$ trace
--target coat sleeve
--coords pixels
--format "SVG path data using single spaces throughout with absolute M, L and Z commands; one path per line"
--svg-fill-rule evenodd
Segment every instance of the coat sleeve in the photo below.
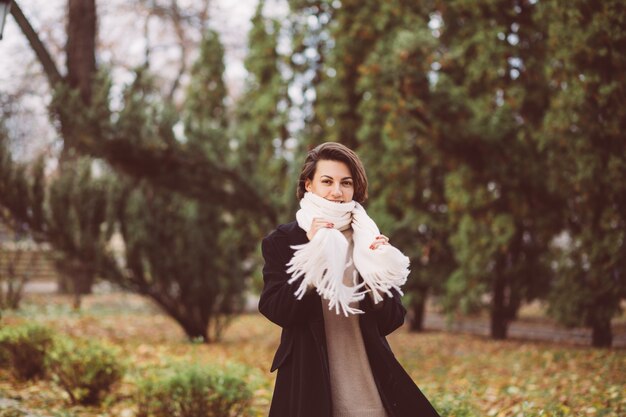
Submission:
M 387 336 L 401 326 L 404 322 L 406 311 L 401 302 L 400 294 L 396 290 L 391 289 L 393 296 L 392 298 L 385 296 L 384 300 L 375 305 L 371 297 L 365 297 L 364 301 L 365 305 L 364 306 L 366 313 L 375 315 L 379 331 L 382 336 Z
M 294 294 L 299 285 L 299 280 L 291 284 L 287 283 L 290 277 L 286 270 L 289 253 L 287 239 L 279 236 L 275 232 L 262 240 L 262 252 L 265 262 L 263 273 L 264 286 L 259 301 L 259 311 L 271 321 L 282 327 L 288 327 L 308 321 L 314 311 L 316 291 L 308 291 L 299 301 Z

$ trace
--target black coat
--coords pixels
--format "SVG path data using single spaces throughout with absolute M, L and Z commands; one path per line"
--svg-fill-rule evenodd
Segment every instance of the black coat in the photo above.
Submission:
M 263 272 L 264 286 L 259 303 L 259 311 L 270 320 L 282 327 L 281 340 L 271 367 L 271 371 L 278 371 L 269 417 L 332 417 L 329 369 L 321 299 L 315 291 L 308 291 L 300 301 L 295 298 L 294 293 L 300 282 L 287 283 L 290 276 L 286 273 L 286 266 L 295 251 L 290 246 L 308 242 L 305 231 L 295 222 L 280 226 L 262 241 L 262 250 L 265 261 Z M 385 337 L 403 324 L 406 311 L 401 304 L 399 294 L 395 293 L 394 298 L 385 297 L 384 301 L 375 308 L 369 296 L 359 303 L 364 314 L 359 315 L 359 322 L 366 350 L 376 384 L 384 406 L 390 417 L 440 417 L 429 402 L 395 358 Z

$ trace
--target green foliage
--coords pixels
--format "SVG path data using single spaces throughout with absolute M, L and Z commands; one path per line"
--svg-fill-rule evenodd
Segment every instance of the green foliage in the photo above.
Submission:
M 123 91 L 119 111 L 107 114 L 110 86 L 103 74 L 90 107 L 79 102 L 75 91 L 61 86 L 56 93 L 51 109 L 62 119 L 69 160 L 61 165 L 60 173 L 45 184 L 41 173 L 33 182 L 23 168 L 12 162 L 8 147 L 0 147 L 1 157 L 8 161 L 0 166 L 0 189 L 12 190 L 2 197 L 2 202 L 18 219 L 51 243 L 57 251 L 64 274 L 90 284 L 98 276 L 150 297 L 178 322 L 189 337 L 208 341 L 218 338 L 232 314 L 241 308 L 244 282 L 251 274 L 252 263 L 248 259 L 261 235 L 259 228 L 262 219 L 245 215 L 253 206 L 245 198 L 253 198 L 254 192 L 244 192 L 245 197 L 232 197 L 242 191 L 234 187 L 240 176 L 226 164 L 237 166 L 226 130 L 227 115 L 224 103 L 226 91 L 223 81 L 223 48 L 216 33 L 208 32 L 203 40 L 200 55 L 191 72 L 191 83 L 183 111 L 179 114 L 159 93 L 154 79 L 145 67 L 136 71 L 136 78 Z M 77 157 L 75 152 L 98 138 L 97 155 L 107 158 L 113 153 L 126 162 L 114 161 L 109 165 L 89 157 Z M 202 199 L 189 199 L 182 193 L 172 193 L 169 189 L 196 181 L 200 176 L 206 180 L 201 184 Z M 186 169 L 180 165 L 193 166 L 185 173 L 194 178 L 175 177 L 171 169 Z M 174 135 L 174 124 L 185 122 L 185 135 Z M 29 188 L 45 190 L 44 197 L 30 198 Z M 123 237 L 123 245 L 112 248 L 111 237 Z M 133 180 L 132 175 L 150 175 L 150 180 Z M 205 195 L 214 184 L 221 192 Z M 254 198 L 255 208 L 269 205 Z M 164 154 L 171 159 L 169 163 L 161 163 Z M 137 161 L 131 166 L 121 167 L 129 160 Z
M 540 2 L 540 17 L 548 21 L 550 59 L 545 69 L 551 95 L 540 138 L 541 145 L 546 152 L 552 167 L 546 178 L 552 192 L 567 202 L 561 214 L 565 220 L 564 232 L 569 243 L 555 248 L 558 277 L 551 296 L 550 313 L 565 325 L 583 325 L 592 327 L 594 346 L 610 346 L 612 338 L 610 321 L 621 312 L 620 302 L 626 295 L 626 281 L 623 277 L 626 265 L 626 143 L 624 136 L 626 113 L 626 89 L 621 75 L 626 71 L 626 36 L 624 32 L 624 6 L 621 2 L 613 0 L 601 2 L 577 1 L 563 6 L 562 2 Z
M 190 73 L 192 80 L 187 91 L 187 98 L 185 102 L 185 126 L 188 139 L 206 146 L 208 150 L 213 151 L 209 155 L 214 158 L 220 158 L 225 156 L 228 144 L 223 140 L 214 140 L 215 136 L 219 137 L 224 135 L 223 129 L 227 126 L 227 115 L 224 101 L 226 97 L 226 87 L 223 80 L 224 64 L 224 49 L 216 31 L 209 30 L 205 34 L 200 44 L 200 55 L 193 65 Z
M 8 326 L 0 328 L 0 356 L 4 355 L 6 360 L 10 366 L 12 372 L 17 378 L 25 380 L 40 377 L 44 375 L 46 370 L 45 358 L 53 343 L 53 334 L 51 330 L 39 324 L 30 323 L 17 326 Z
M 546 83 L 542 77 L 545 30 L 543 21 L 536 18 L 536 7 L 532 4 L 514 5 L 499 1 L 481 1 L 479 8 L 461 0 L 438 10 L 436 15 L 441 23 L 438 36 L 440 52 L 435 57 L 439 69 L 431 86 L 433 97 L 439 98 L 431 110 L 435 148 L 446 162 L 444 191 L 449 210 L 450 240 L 458 267 L 450 277 L 445 297 L 448 310 L 474 311 L 484 306 L 490 310 L 493 337 L 505 338 L 508 322 L 515 318 L 522 300 L 529 301 L 537 297 L 545 297 L 551 276 L 548 257 L 544 256 L 551 238 L 559 229 L 558 200 L 550 196 L 544 178 L 549 165 L 536 140 L 536 130 L 546 104 Z M 490 293 L 489 304 L 483 305 L 484 293 Z
M 271 202 L 273 206 L 280 207 L 281 222 L 286 219 L 284 208 L 295 205 L 294 193 L 290 191 L 295 173 L 290 170 L 289 161 L 293 155 L 293 150 L 288 145 L 289 133 L 287 126 L 290 100 L 287 94 L 287 83 L 281 72 L 284 68 L 283 59 L 277 50 L 281 26 L 278 21 L 265 18 L 263 14 L 264 1 L 260 1 L 255 14 L 252 19 L 252 28 L 248 35 L 249 52 L 244 62 L 248 75 L 243 94 L 237 102 L 233 132 L 236 139 L 236 150 L 232 154 L 232 161 L 256 189 L 262 191 L 264 198 Z
M 48 235 L 60 251 L 56 253 L 58 267 L 66 275 L 71 277 L 70 288 L 74 293 L 83 293 L 89 291 L 94 280 L 96 272 L 103 262 L 102 258 L 106 256 L 106 245 L 112 234 L 111 224 L 107 224 L 107 216 L 108 198 L 112 177 L 106 174 L 99 177 L 93 176 L 95 162 L 90 158 L 82 157 L 76 159 L 73 164 L 65 166 L 58 178 L 50 184 L 47 197 L 46 227 Z
M 122 234 L 126 243 L 128 267 L 133 271 L 133 281 L 129 285 L 136 285 L 139 292 L 149 294 L 173 317 L 179 322 L 190 338 L 199 337 L 206 341 L 218 339 L 229 316 L 238 311 L 242 303 L 242 296 L 246 273 L 246 266 L 242 261 L 255 243 L 252 239 L 241 241 L 241 237 L 250 232 L 246 220 L 221 212 L 218 208 L 186 199 L 176 195 L 161 193 L 146 184 L 130 192 L 120 216 Z M 159 289 L 158 293 L 153 292 L 155 288 Z
M 124 372 L 124 368 L 119 359 L 120 353 L 118 349 L 107 345 L 100 341 L 75 340 L 58 338 L 46 357 L 46 365 L 51 378 L 66 391 L 73 404 L 98 404 L 104 395 L 111 390 L 112 386 L 122 379 Z
M 43 222 L 44 170 L 45 160 L 39 157 L 32 166 L 17 163 L 13 160 L 10 150 L 10 141 L 2 121 L 0 121 L 0 201 L 3 209 L 2 218 L 13 217 L 19 224 L 19 233 L 24 233 L 27 229 L 32 228 L 36 230 L 41 227 Z
M 206 417 L 241 416 L 245 414 L 252 397 L 252 393 L 244 380 L 246 369 L 241 366 L 230 365 L 224 368 L 201 366 L 194 364 L 177 364 L 164 371 L 147 377 L 139 382 L 137 398 L 138 408 L 138 417 Z
M 440 293 L 455 264 L 448 241 L 449 227 L 447 204 L 443 191 L 445 169 L 442 153 L 437 150 L 431 139 L 436 132 L 431 129 L 429 107 L 439 99 L 431 94 L 427 76 L 430 62 L 436 58 L 436 43 L 427 26 L 428 19 L 424 6 L 395 0 L 381 5 L 376 19 L 361 14 L 362 19 L 370 19 L 378 30 L 383 30 L 359 70 L 360 77 L 356 86 L 362 98 L 358 106 L 359 114 L 363 121 L 358 131 L 359 146 L 358 150 L 367 168 L 370 181 L 370 199 L 368 209 L 381 228 L 410 258 L 413 266 L 406 289 L 410 292 L 410 302 L 414 311 L 423 311 L 428 292 Z M 422 324 L 417 316 L 411 326 L 417 330 Z

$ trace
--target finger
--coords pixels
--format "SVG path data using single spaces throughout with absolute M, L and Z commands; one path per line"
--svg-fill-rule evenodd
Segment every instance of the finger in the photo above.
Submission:
M 313 224 L 322 225 L 329 224 L 333 224 L 333 222 L 325 219 L 317 218 L 319 219 L 314 220 Z

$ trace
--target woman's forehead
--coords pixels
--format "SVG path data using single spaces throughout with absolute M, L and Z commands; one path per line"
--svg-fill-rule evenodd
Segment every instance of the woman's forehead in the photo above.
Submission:
M 335 178 L 342 178 L 351 177 L 351 173 L 349 168 L 347 164 L 341 161 L 331 160 L 321 160 L 317 162 L 315 176 L 329 176 Z

